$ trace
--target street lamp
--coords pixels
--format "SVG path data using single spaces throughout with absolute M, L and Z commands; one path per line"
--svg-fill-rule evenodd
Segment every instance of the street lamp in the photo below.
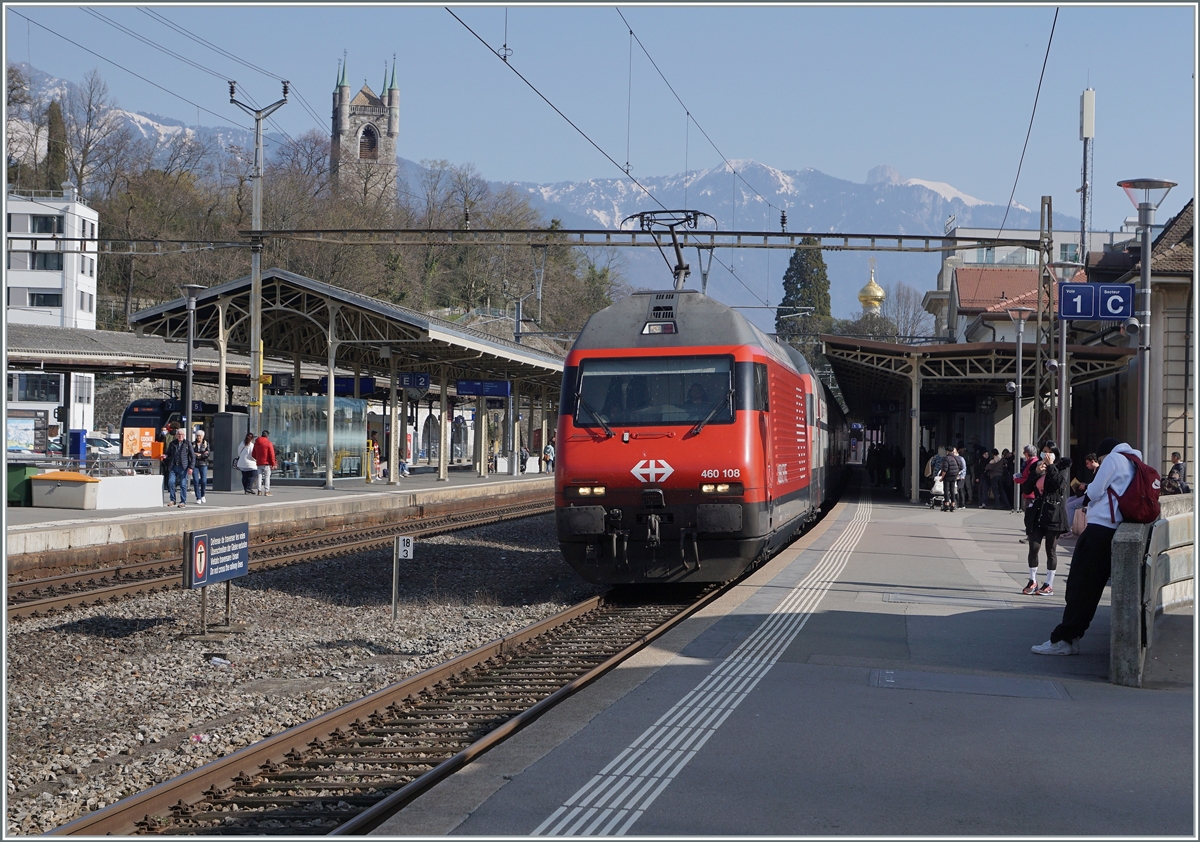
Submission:
M 1012 450 L 1015 470 L 1020 458 L 1020 419 L 1022 403 L 1023 359 L 1023 335 L 1025 322 L 1032 312 L 1032 308 L 1021 306 L 1006 308 L 1006 312 L 1016 326 L 1016 379 L 1008 384 L 1008 390 L 1014 395 L 1012 433 L 1013 443 Z M 1020 487 L 1014 478 L 1013 511 L 1020 512 Z
M 1152 460 L 1149 453 L 1149 404 L 1150 382 L 1149 362 L 1150 352 L 1150 320 L 1151 233 L 1155 212 L 1176 182 L 1153 179 L 1134 179 L 1118 182 L 1138 211 L 1138 224 L 1141 234 L 1141 273 L 1135 312 L 1138 340 L 1139 391 L 1138 396 L 1138 449 L 1142 451 L 1142 456 L 1153 464 L 1158 461 L 1158 457 Z
M 192 431 L 190 426 L 192 414 L 193 368 L 193 352 L 195 333 L 195 320 L 196 298 L 199 292 L 207 287 L 196 284 L 186 284 L 181 286 L 185 293 L 188 319 L 185 384 L 183 399 L 183 426 L 190 442 L 192 435 Z

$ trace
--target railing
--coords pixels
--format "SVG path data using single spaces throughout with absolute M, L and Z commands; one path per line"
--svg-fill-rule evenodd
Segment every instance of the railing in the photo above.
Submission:
M 1160 497 L 1161 517 L 1153 524 L 1121 523 L 1112 542 L 1110 662 L 1110 681 L 1116 685 L 1141 687 L 1147 649 L 1153 641 L 1155 617 L 1166 604 L 1194 600 L 1194 499 L 1191 494 Z M 1171 586 L 1168 603 L 1163 602 L 1163 589 Z
M 121 476 L 140 474 L 156 474 L 160 472 L 159 460 L 94 454 L 82 459 L 78 459 L 55 454 L 36 454 L 28 457 L 10 453 L 8 461 L 34 465 L 41 470 L 70 471 L 78 472 L 92 477 Z

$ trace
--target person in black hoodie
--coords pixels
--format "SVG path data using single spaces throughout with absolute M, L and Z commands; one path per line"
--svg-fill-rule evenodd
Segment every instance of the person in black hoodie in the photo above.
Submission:
M 1028 564 L 1030 569 L 1029 580 L 1022 590 L 1023 594 L 1042 595 L 1053 595 L 1053 583 L 1057 566 L 1056 543 L 1059 536 L 1071 530 L 1066 516 L 1065 497 L 1067 490 L 1067 478 L 1071 462 L 1068 457 L 1057 461 L 1054 452 L 1048 450 L 1041 453 L 1041 458 L 1022 485 L 1022 493 L 1034 493 L 1034 501 L 1030 508 L 1028 540 L 1029 547 Z M 1044 539 L 1046 544 L 1046 557 L 1047 575 L 1044 583 L 1039 587 L 1037 583 L 1039 549 Z

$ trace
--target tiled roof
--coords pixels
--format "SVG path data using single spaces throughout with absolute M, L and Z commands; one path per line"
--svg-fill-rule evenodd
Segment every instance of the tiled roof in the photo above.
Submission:
M 960 313 L 994 311 L 1002 310 L 1006 306 L 1020 305 L 1036 307 L 1037 297 L 1038 268 L 1032 266 L 1010 267 L 982 266 L 965 266 L 955 269 L 955 281 L 958 297 L 958 309 Z M 1052 303 L 1056 296 L 1056 284 L 1052 289 Z
M 1194 198 L 1169 222 L 1152 246 L 1152 273 L 1172 274 L 1176 273 L 1191 274 L 1194 270 Z M 1140 261 L 1136 269 L 1140 272 Z

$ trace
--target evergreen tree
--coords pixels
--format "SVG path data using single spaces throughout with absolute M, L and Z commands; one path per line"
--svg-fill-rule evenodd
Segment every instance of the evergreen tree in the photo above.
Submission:
M 776 332 L 779 337 L 801 351 L 815 370 L 825 364 L 820 349 L 819 334 L 830 330 L 832 323 L 828 274 L 821 250 L 813 247 L 820 242 L 814 237 L 804 237 L 802 242 L 807 248 L 796 248 L 783 277 L 783 298 L 776 316 Z
M 60 191 L 63 183 L 67 180 L 67 133 L 60 103 L 56 100 L 50 103 L 47 109 L 48 141 L 45 174 L 44 189 L 55 192 Z

